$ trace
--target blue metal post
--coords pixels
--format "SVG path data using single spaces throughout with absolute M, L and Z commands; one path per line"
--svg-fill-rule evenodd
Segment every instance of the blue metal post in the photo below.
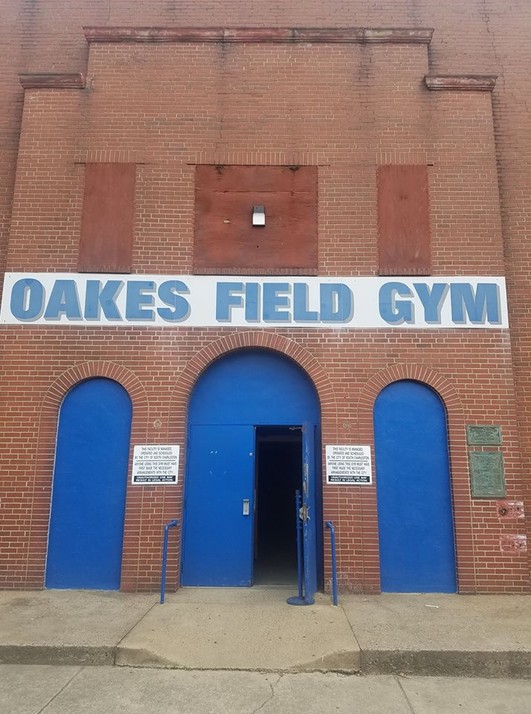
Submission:
M 297 490 L 295 499 L 296 511 L 296 525 L 297 553 L 298 584 L 298 595 L 301 599 L 303 596 L 303 563 L 302 540 L 302 522 L 300 516 L 300 511 L 302 503 L 301 491 Z
M 303 596 L 303 554 L 302 531 L 302 522 L 300 516 L 300 512 L 302 504 L 302 497 L 300 489 L 295 491 L 295 506 L 296 528 L 297 550 L 298 589 L 298 595 L 293 597 L 288 598 L 287 603 L 293 605 L 303 605 L 307 604 Z
M 169 529 L 177 526 L 179 522 L 175 519 L 167 523 L 164 527 L 164 536 L 163 547 L 162 562 L 161 583 L 160 600 L 160 604 L 164 604 L 165 596 L 166 572 Z
M 334 606 L 338 606 L 337 583 L 337 573 L 336 552 L 335 529 L 332 521 L 326 521 L 326 527 L 330 529 L 331 539 L 332 572 L 332 582 L 333 602 Z

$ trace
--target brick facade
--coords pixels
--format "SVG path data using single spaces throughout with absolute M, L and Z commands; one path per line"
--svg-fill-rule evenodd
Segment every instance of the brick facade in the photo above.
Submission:
M 506 547 L 512 536 L 525 535 L 526 520 L 501 517 L 497 500 L 471 498 L 465 424 L 496 424 L 502 427 L 508 501 L 529 501 L 528 469 L 531 455 L 529 356 L 531 337 L 526 295 L 530 268 L 526 245 L 530 141 L 525 101 L 529 87 L 526 27 L 531 18 L 528 2 L 515 2 L 509 14 L 499 0 L 436 3 L 432 0 L 396 2 L 262 3 L 219 2 L 187 3 L 148 2 L 132 9 L 132 2 L 50 3 L 9 0 L 2 33 L 5 61 L 0 71 L 4 102 L 0 111 L 4 140 L 0 145 L 0 229 L 2 269 L 9 272 L 77 272 L 86 163 L 108 162 L 136 164 L 133 274 L 190 275 L 193 271 L 195 171 L 197 165 L 318 167 L 318 275 L 323 276 L 378 276 L 377 167 L 394 163 L 428 167 L 432 276 L 507 276 L 511 330 L 371 330 L 90 327 L 2 326 L 4 400 L 1 408 L 3 480 L 0 579 L 5 588 L 43 588 L 58 410 L 66 392 L 79 381 L 96 375 L 112 378 L 127 388 L 133 403 L 132 444 L 185 443 L 187 404 L 194 382 L 213 360 L 237 348 L 260 347 L 276 350 L 296 361 L 313 380 L 320 400 L 323 444 L 374 444 L 372 418 L 374 402 L 382 388 L 399 379 L 419 380 L 437 390 L 447 409 L 459 592 L 530 592 L 530 564 L 526 550 Z M 338 534 L 338 569 L 342 588 L 377 593 L 379 577 L 376 487 L 323 487 L 323 518 L 333 520 Z M 123 590 L 156 590 L 160 579 L 161 524 L 181 513 L 185 467 L 182 463 L 179 487 L 128 488 L 122 570 Z M 167 582 L 178 586 L 178 565 L 172 565 Z M 331 575 L 325 558 L 325 583 Z M 173 557 L 181 545 L 173 539 Z

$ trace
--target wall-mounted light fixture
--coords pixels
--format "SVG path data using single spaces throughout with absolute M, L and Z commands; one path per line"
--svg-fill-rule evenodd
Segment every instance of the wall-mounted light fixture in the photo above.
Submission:
M 253 205 L 252 222 L 252 226 L 265 226 L 266 222 L 265 211 L 265 205 Z

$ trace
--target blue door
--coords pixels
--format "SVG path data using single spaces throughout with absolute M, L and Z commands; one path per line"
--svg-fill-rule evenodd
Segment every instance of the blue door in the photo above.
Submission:
M 112 380 L 97 378 L 80 383 L 71 390 L 65 398 L 60 411 L 54 472 L 46 574 L 46 587 L 68 589 L 119 589 L 121 562 L 132 407 L 129 396 L 124 388 Z
M 400 381 L 387 386 L 377 398 L 374 411 L 377 491 L 381 581 L 381 589 L 385 592 L 456 592 L 456 571 L 446 418 L 445 408 L 439 396 L 427 386 L 415 381 Z
M 194 510 L 193 518 L 187 517 L 186 528 L 186 542 L 189 547 L 183 552 L 182 585 L 225 586 L 248 586 L 252 585 L 254 490 L 254 461 L 255 439 L 254 428 L 249 425 L 195 425 L 190 427 L 190 440 L 188 472 L 193 474 L 187 485 L 185 509 L 189 516 L 188 503 Z
M 317 524 L 320 518 L 320 480 L 315 468 L 314 434 L 319 424 L 319 406 L 315 389 L 308 377 L 293 361 L 269 350 L 241 350 L 215 361 L 199 379 L 192 393 L 189 409 L 189 433 L 183 526 L 182 572 L 181 582 L 185 585 L 202 586 L 252 585 L 253 580 L 254 528 L 255 456 L 256 452 L 255 435 L 257 427 L 270 425 L 300 427 L 308 423 L 305 450 L 309 466 L 306 478 L 305 497 L 311 521 L 305 530 L 309 585 L 312 597 L 316 588 L 318 565 Z

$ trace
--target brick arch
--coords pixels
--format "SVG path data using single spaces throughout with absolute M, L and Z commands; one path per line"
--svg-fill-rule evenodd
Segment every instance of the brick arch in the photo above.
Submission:
M 362 390 L 359 403 L 359 423 L 360 433 L 367 434 L 366 430 L 368 422 L 372 431 L 372 413 L 375 401 L 380 392 L 387 386 L 395 381 L 410 380 L 421 382 L 429 386 L 436 391 L 444 402 L 449 419 L 451 414 L 453 419 L 460 417 L 464 429 L 463 407 L 455 388 L 437 371 L 423 365 L 415 364 L 395 364 L 378 372 L 367 381 Z M 368 414 L 369 422 L 364 418 Z
M 414 364 L 395 364 L 374 374 L 363 387 L 360 397 L 358 411 L 358 425 L 360 438 L 364 444 L 371 444 L 374 453 L 374 437 L 373 416 L 374 404 L 381 391 L 387 386 L 397 381 L 406 380 L 418 381 L 432 388 L 440 396 L 446 409 L 448 434 L 451 483 L 457 563 L 458 588 L 459 592 L 476 592 L 476 576 L 468 564 L 474 562 L 474 546 L 472 530 L 472 508 L 467 461 L 467 449 L 465 429 L 464 409 L 457 390 L 445 377 L 435 370 L 424 365 Z M 375 485 L 363 492 L 364 498 L 363 511 L 372 514 L 364 525 L 364 536 L 370 539 L 375 545 L 372 551 L 366 551 L 365 559 L 372 571 L 379 572 L 376 489 Z
M 72 367 L 58 377 L 48 390 L 44 398 L 41 413 L 41 421 L 46 413 L 50 411 L 56 412 L 67 392 L 78 383 L 92 378 L 101 377 L 111 379 L 121 384 L 127 391 L 133 403 L 133 408 L 141 408 L 147 406 L 147 397 L 143 386 L 134 373 L 119 364 L 111 362 L 95 362 L 82 363 Z
M 197 380 L 210 364 L 220 357 L 237 350 L 248 348 L 259 348 L 272 350 L 287 356 L 298 364 L 312 380 L 320 402 L 323 443 L 329 433 L 337 433 L 337 409 L 334 391 L 327 373 L 311 353 L 295 341 L 280 335 L 263 331 L 242 331 L 225 336 L 207 345 L 190 360 L 181 374 L 173 391 L 170 403 L 171 414 L 186 414 L 191 391 Z M 175 443 L 183 443 L 186 435 L 186 425 L 184 419 L 178 422 L 170 417 L 170 442 Z
M 142 443 L 145 439 L 145 435 L 147 431 L 148 401 L 143 385 L 135 374 L 121 365 L 111 362 L 94 362 L 81 363 L 70 368 L 57 378 L 48 390 L 43 400 L 40 417 L 40 424 L 38 442 L 38 467 L 40 474 L 45 464 L 51 464 L 48 460 L 51 456 L 53 467 L 58 412 L 65 395 L 77 384 L 88 379 L 101 377 L 110 379 L 117 382 L 126 389 L 132 401 L 133 413 L 133 420 L 131 438 L 131 443 Z
M 101 377 L 111 379 L 126 389 L 132 401 L 133 415 L 131 433 L 131 450 L 134 443 L 145 443 L 148 420 L 148 400 L 143 385 L 135 374 L 121 365 L 111 362 L 101 362 L 95 361 L 82 363 L 71 367 L 58 377 L 49 388 L 44 397 L 40 412 L 32 506 L 35 522 L 31 531 L 28 552 L 38 556 L 33 567 L 28 564 L 28 579 L 43 585 L 51 501 L 52 484 L 59 410 L 65 396 L 74 386 L 89 379 Z M 141 495 L 131 490 L 128 483 L 125 524 L 125 533 L 127 533 L 128 516 L 135 498 Z M 124 546 L 122 563 L 126 565 L 129 549 Z

